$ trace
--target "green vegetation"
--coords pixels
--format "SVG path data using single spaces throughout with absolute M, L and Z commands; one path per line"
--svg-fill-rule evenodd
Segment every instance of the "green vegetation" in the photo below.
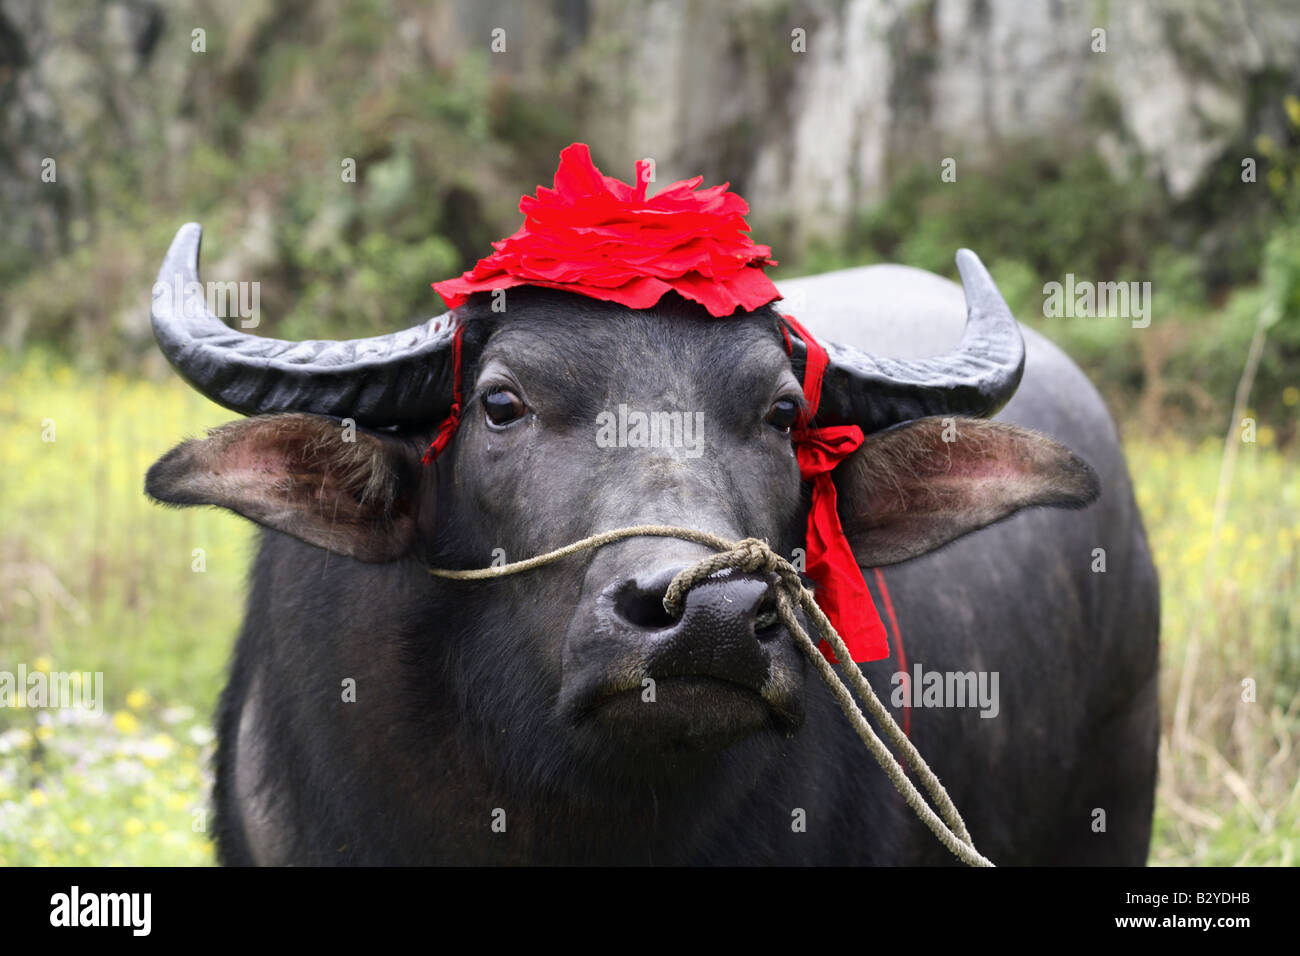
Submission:
M 960 166 L 957 182 L 942 182 L 934 164 L 899 169 L 883 202 L 861 211 L 845 243 L 817 246 L 781 258 L 787 276 L 877 262 L 898 262 L 954 277 L 953 252 L 966 245 L 980 253 L 1016 314 L 1057 342 L 1087 370 L 1120 418 L 1134 420 L 1149 434 L 1172 431 L 1197 438 L 1223 434 L 1251 337 L 1262 312 L 1271 324 L 1253 395 L 1260 416 L 1279 422 L 1283 443 L 1295 439 L 1294 418 L 1280 401 L 1286 387 L 1300 381 L 1300 98 L 1288 94 L 1273 105 L 1282 139 L 1261 135 L 1224 154 L 1258 157 L 1258 182 L 1243 182 L 1235 161 L 1191 199 L 1176 205 L 1138 168 L 1121 179 L 1095 152 L 1072 153 L 1040 141 L 1007 144 L 985 162 Z M 1150 282 L 1152 325 L 1139 331 L 1122 318 L 1044 317 L 1045 283 L 1064 282 L 1067 274 L 1093 282 Z
M 1162 592 L 1162 735 L 1156 825 L 1150 862 L 1171 865 L 1297 864 L 1300 860 L 1300 713 L 1300 602 L 1300 484 L 1295 477 L 1295 453 L 1281 454 L 1271 447 L 1273 436 L 1266 432 L 1259 443 L 1244 446 L 1217 545 L 1212 539 L 1213 512 L 1223 450 L 1221 441 L 1209 440 L 1193 447 L 1180 440 L 1127 442 L 1129 461 L 1160 575 Z M 1186 728 L 1177 727 L 1179 692 L 1188 700 Z M 1189 673 L 1189 642 L 1197 640 L 1196 667 Z M 1296 413 L 1297 389 L 1290 389 L 1292 415 Z
M 137 143 L 122 149 L 121 119 L 107 109 L 90 120 L 60 158 L 75 215 L 62 254 L 45 263 L 19 242 L 0 249 L 0 333 L 15 352 L 38 345 L 68 356 L 81 368 L 149 372 L 159 369 L 141 303 L 177 224 L 194 218 L 206 223 L 205 279 L 260 281 L 261 334 L 290 338 L 356 337 L 392 330 L 442 309 L 429 283 L 457 274 L 517 227 L 519 193 L 550 180 L 559 148 L 590 133 L 582 109 L 594 79 L 623 61 L 618 43 L 601 44 L 547 66 L 500 68 L 482 50 L 444 59 L 406 44 L 392 29 L 393 6 L 381 0 L 349 0 L 329 15 L 308 10 L 251 11 L 211 34 L 208 53 L 169 66 L 193 74 L 184 92 L 167 91 L 156 109 L 180 121 L 142 120 Z M 1174 202 L 1151 171 L 1119 153 L 1037 140 L 1003 142 L 981 159 L 960 159 L 956 182 L 943 182 L 933 160 L 911 165 L 896 157 L 886 198 L 857 212 L 847 236 L 832 246 L 776 242 L 784 276 L 892 260 L 952 275 L 954 249 L 967 245 L 979 251 L 1019 316 L 1044 330 L 1084 366 L 1122 419 L 1137 419 L 1147 432 L 1173 431 L 1196 438 L 1223 433 L 1248 344 L 1261 311 L 1274 314 L 1253 397 L 1261 418 L 1274 420 L 1284 444 L 1295 438 L 1280 395 L 1300 372 L 1300 97 L 1268 82 L 1256 90 L 1258 126 L 1224 148 L 1222 162 L 1195 194 Z M 1044 318 L 1043 285 L 1070 275 L 1093 282 L 1150 282 L 1154 301 L 1151 327 L 1135 331 L 1123 319 Z M 1088 122 L 1102 130 L 1119 105 L 1094 92 L 1086 109 Z M 757 238 L 771 242 L 788 231 L 764 219 L 761 206 L 751 216 Z M 1255 182 L 1242 182 L 1242 156 L 1256 161 Z M 34 221 L 39 209 L 12 209 L 16 223 Z M 120 94 L 151 102 L 150 91 L 132 87 Z M 174 127 L 179 149 L 158 131 Z
M 205 827 L 213 712 L 241 611 L 252 527 L 234 516 L 214 511 L 171 511 L 150 503 L 142 492 L 146 467 L 178 440 L 230 417 L 175 379 L 162 387 L 117 375 L 85 375 L 34 354 L 18 369 L 0 376 L 0 670 L 103 672 L 101 716 L 70 710 L 0 708 L 0 864 L 56 863 L 133 864 L 194 863 L 212 859 Z

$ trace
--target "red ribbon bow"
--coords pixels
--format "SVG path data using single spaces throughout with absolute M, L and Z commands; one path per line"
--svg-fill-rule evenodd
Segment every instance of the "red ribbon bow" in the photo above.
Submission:
M 802 480 L 812 482 L 812 499 L 806 527 L 806 574 L 816 583 L 815 600 L 843 640 L 854 662 L 861 663 L 889 657 L 886 631 L 844 534 L 837 509 L 837 493 L 831 473 L 837 464 L 863 444 L 864 434 L 857 425 L 814 428 L 811 424 L 819 407 L 822 379 L 827 363 L 827 353 L 793 317 L 783 316 L 793 331 L 801 338 L 807 349 L 803 388 L 808 408 L 793 436 Z M 823 640 L 819 649 L 830 662 L 838 663 L 827 642 Z

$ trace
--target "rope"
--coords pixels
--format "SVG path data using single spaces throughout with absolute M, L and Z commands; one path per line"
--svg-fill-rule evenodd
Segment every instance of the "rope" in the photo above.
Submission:
M 664 609 L 673 617 L 680 616 L 685 596 L 692 587 L 720 570 L 733 568 L 752 573 L 775 574 L 776 613 L 837 700 L 853 728 L 909 806 L 948 850 L 969 866 L 994 866 L 976 850 L 965 824 L 944 787 L 880 701 L 859 668 L 852 663 L 850 653 L 792 564 L 760 540 L 749 538 L 734 542 L 706 532 L 663 525 L 640 525 L 596 534 L 539 556 L 499 566 L 467 570 L 427 569 L 431 575 L 452 580 L 471 581 L 488 580 L 534 569 L 577 553 L 634 536 L 672 537 L 697 543 L 720 552 L 706 557 L 679 572 L 670 583 L 663 599 Z M 844 674 L 888 739 L 916 771 L 939 813 L 932 809 L 866 719 L 849 690 L 794 615 L 796 607 L 803 610 L 843 664 Z

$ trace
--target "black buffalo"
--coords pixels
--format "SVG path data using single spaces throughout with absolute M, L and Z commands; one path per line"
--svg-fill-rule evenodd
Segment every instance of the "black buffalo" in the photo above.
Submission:
M 150 469 L 145 488 L 158 501 L 228 507 L 265 527 L 220 717 L 215 816 L 218 853 L 224 863 L 364 863 L 897 864 L 953 862 L 890 786 L 780 625 L 767 624 L 768 579 L 724 572 L 693 588 L 678 619 L 660 601 L 669 578 L 708 550 L 677 539 L 632 538 L 526 573 L 479 584 L 440 580 L 427 572 L 530 557 L 605 529 L 655 522 L 766 540 L 786 556 L 800 548 L 809 499 L 794 458 L 788 424 L 801 395 L 802 349 L 789 351 L 772 307 L 719 320 L 672 294 L 644 312 L 553 290 L 515 289 L 503 313 L 481 300 L 404 333 L 353 342 L 281 342 L 229 330 L 198 299 L 154 299 L 158 343 L 181 374 L 206 395 L 248 416 L 175 448 Z M 842 523 L 861 567 L 882 567 L 909 668 L 998 676 L 996 717 L 973 706 L 913 707 L 910 736 L 948 788 L 980 850 L 997 864 L 1142 864 L 1148 851 L 1157 751 L 1158 586 L 1115 429 L 1096 392 L 1061 351 L 1015 322 L 977 258 L 958 254 L 966 291 L 932 274 L 885 265 L 788 282 L 786 305 L 830 351 L 821 419 L 862 425 L 867 442 L 835 470 Z M 698 447 L 610 447 L 596 440 L 598 416 L 619 408 L 702 414 Z M 464 417 L 446 452 L 427 467 L 420 460 L 452 400 L 450 343 L 463 327 Z M 199 227 L 185 226 L 172 245 L 159 282 L 197 282 Z M 898 656 L 863 667 L 883 700 L 894 698 Z

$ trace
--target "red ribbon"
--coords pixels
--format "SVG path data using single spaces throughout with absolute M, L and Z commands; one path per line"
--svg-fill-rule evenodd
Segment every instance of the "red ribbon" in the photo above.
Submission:
M 812 428 L 820 400 L 822 379 L 828 360 L 826 352 L 804 328 L 790 316 L 782 316 L 807 347 L 804 392 L 808 407 L 792 436 L 802 479 L 812 483 L 812 497 L 806 530 L 806 575 L 816 583 L 815 599 L 845 643 L 853 662 L 861 663 L 889 657 L 887 634 L 842 528 L 837 509 L 837 493 L 831 473 L 837 464 L 863 444 L 864 434 L 857 425 Z M 820 650 L 831 663 L 838 663 L 826 641 L 820 642 Z
M 458 428 L 462 411 L 462 371 L 461 348 L 464 325 L 460 324 L 455 333 L 452 346 L 453 378 L 453 401 L 447 417 L 441 422 L 430 446 L 420 461 L 426 466 L 441 454 Z

